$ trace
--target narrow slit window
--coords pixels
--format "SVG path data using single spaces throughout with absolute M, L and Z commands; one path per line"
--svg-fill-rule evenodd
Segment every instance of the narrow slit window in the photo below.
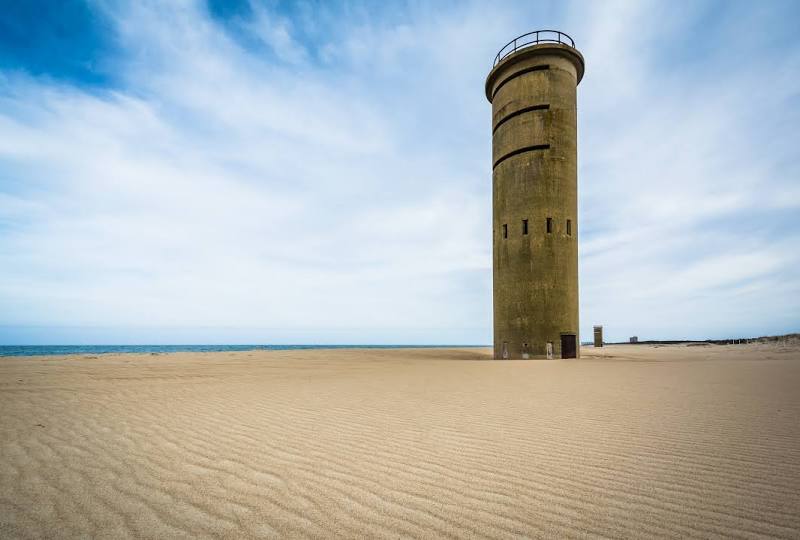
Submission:
M 547 219 L 546 217 L 546 232 L 549 233 L 547 234 L 552 233 L 552 218 L 548 217 Z
M 503 238 L 507 238 L 508 236 L 508 228 L 507 224 L 503 224 L 502 228 L 503 230 Z
M 572 230 L 571 221 L 569 218 L 566 222 L 566 229 L 567 235 L 571 235 L 572 234 Z
M 527 219 L 523 219 L 522 222 L 522 233 L 523 235 L 527 235 L 528 233 L 528 221 Z

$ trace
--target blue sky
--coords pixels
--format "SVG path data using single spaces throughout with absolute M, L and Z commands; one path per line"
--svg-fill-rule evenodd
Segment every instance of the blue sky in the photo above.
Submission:
M 497 50 L 514 36 L 539 27 L 568 31 L 587 60 L 586 76 L 579 87 L 579 154 L 581 333 L 588 340 L 593 323 L 605 325 L 607 339 L 696 338 L 777 334 L 800 330 L 800 42 L 796 30 L 800 9 L 798 2 L 368 2 L 362 3 L 242 1 L 5 1 L 0 12 L 0 343 L 489 343 L 491 339 L 491 215 L 490 110 L 482 85 Z

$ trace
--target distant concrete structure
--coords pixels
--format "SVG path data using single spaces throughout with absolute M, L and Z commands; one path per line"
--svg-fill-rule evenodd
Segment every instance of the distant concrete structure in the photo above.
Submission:
M 629 338 L 629 342 L 632 343 L 638 343 L 638 336 L 633 336 Z
M 542 30 L 520 36 L 500 50 L 485 83 L 486 98 L 492 103 L 493 160 L 493 266 L 494 358 L 574 358 L 579 356 L 577 177 L 577 123 L 576 100 L 577 86 L 584 74 L 584 59 L 569 36 L 558 31 Z
M 597 325 L 593 327 L 594 339 L 594 347 L 603 347 L 603 325 Z

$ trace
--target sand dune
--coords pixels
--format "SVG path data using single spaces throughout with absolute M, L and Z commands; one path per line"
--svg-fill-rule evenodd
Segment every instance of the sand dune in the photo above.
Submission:
M 346 537 L 351 538 L 462 537 L 800 537 L 800 351 L 779 345 L 699 346 L 585 348 L 581 361 L 491 361 L 488 350 L 340 350 L 33 358 L 0 358 L 0 534 L 3 538 L 80 537 Z

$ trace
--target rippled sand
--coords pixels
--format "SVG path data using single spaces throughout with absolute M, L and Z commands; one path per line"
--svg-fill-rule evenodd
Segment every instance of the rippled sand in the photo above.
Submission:
M 487 349 L 300 351 L 39 358 L 0 358 L 0 537 L 346 537 L 350 538 L 576 536 L 644 537 L 800 537 L 800 355 L 795 347 L 743 345 L 700 347 L 615 346 L 597 350 L 585 347 L 581 361 L 491 361 Z

